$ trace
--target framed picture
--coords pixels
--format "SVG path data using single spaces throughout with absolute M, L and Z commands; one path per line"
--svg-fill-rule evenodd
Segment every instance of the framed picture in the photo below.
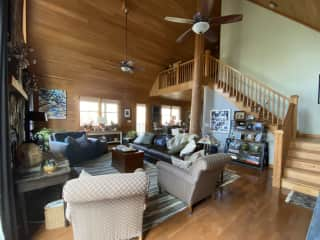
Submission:
M 124 118 L 129 119 L 131 119 L 131 109 L 129 108 L 125 108 L 124 111 Z
M 246 119 L 246 112 L 244 111 L 235 111 L 234 114 L 234 120 L 237 121 L 245 121 Z
M 210 129 L 217 133 L 229 133 L 230 131 L 230 109 L 224 109 L 220 110 L 216 109 L 214 109 L 210 111 Z
M 49 89 L 39 89 L 39 111 L 42 112 L 46 112 L 47 114 L 48 119 L 66 119 L 67 117 L 67 101 L 66 92 L 65 90 L 53 89 L 47 90 Z

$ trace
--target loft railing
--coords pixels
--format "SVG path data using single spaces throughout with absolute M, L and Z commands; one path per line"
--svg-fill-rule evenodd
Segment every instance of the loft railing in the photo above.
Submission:
M 192 81 L 193 73 L 193 60 L 189 60 L 189 61 L 183 63 L 177 62 L 179 63 L 175 63 L 173 67 L 163 71 L 159 73 L 158 78 L 158 88 L 161 89 L 191 81 Z

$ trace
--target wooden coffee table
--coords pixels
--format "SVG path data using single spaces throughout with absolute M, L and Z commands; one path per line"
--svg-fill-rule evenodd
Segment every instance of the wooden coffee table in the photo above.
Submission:
M 133 172 L 138 168 L 143 168 L 144 164 L 143 162 L 144 158 L 144 152 L 139 150 L 134 152 L 124 152 L 114 149 L 112 149 L 112 166 L 121 172 L 130 173 L 128 172 Z

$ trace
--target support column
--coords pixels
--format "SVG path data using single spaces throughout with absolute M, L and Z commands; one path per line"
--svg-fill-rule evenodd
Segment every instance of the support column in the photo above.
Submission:
M 195 43 L 194 58 L 193 75 L 192 96 L 191 103 L 191 107 L 190 128 L 189 133 L 196 134 L 200 134 L 201 116 L 202 105 L 201 96 L 201 87 L 203 72 L 203 65 L 204 43 L 204 36 L 201 34 L 195 34 Z

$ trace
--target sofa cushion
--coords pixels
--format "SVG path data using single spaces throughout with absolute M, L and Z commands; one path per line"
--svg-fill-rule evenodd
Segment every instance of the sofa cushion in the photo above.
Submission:
M 144 136 L 145 135 L 141 135 L 137 137 L 134 141 L 135 144 L 142 144 L 142 143 Z
M 188 143 L 189 139 L 189 134 L 183 133 L 184 134 L 179 134 L 175 136 L 167 141 L 167 148 L 170 149 L 171 149 L 180 145 L 184 143 Z
M 154 144 L 155 146 L 166 147 L 167 140 L 167 136 L 165 135 L 158 135 L 160 136 L 156 136 L 154 140 Z
M 88 146 L 89 142 L 85 134 L 80 137 L 75 139 L 80 145 L 81 147 L 85 147 Z
M 82 135 L 86 135 L 86 132 L 82 131 L 78 132 L 63 132 L 55 133 L 51 134 L 53 135 L 53 140 L 55 141 L 64 142 L 65 138 L 68 136 L 69 136 L 75 139 L 81 137 Z
M 152 144 L 153 140 L 155 136 L 155 134 L 151 133 L 145 133 L 143 137 L 142 144 L 148 145 Z
M 180 143 L 179 145 L 174 146 L 170 149 L 169 149 L 168 153 L 171 154 L 176 154 L 180 153 L 180 152 L 187 144 L 187 142 L 182 142 L 184 143 Z

